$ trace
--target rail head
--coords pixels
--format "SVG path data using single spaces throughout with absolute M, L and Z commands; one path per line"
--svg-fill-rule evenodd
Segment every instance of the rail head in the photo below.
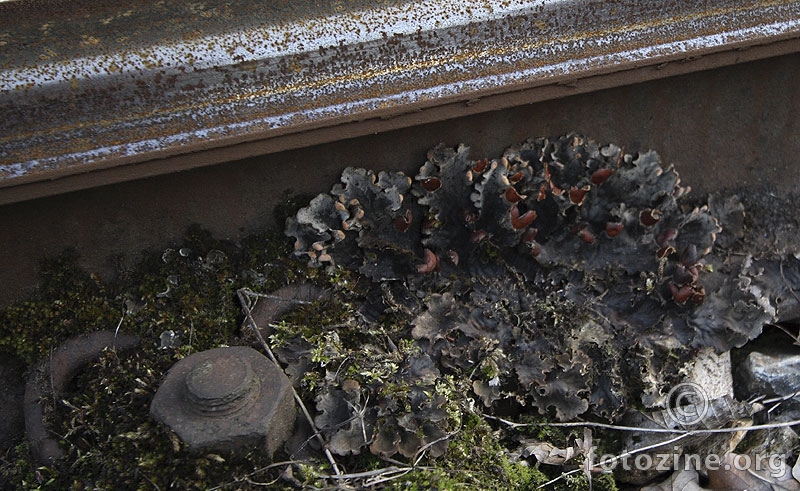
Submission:
M 246 0 L 232 4 L 218 0 L 194 2 L 141 0 L 128 3 L 43 0 L 19 0 L 0 4 L 0 192 L 0 204 L 225 161 L 584 92 L 800 50 L 800 1 L 717 1 L 711 2 L 519 0 L 457 1 L 389 0 L 382 2 L 266 2 Z

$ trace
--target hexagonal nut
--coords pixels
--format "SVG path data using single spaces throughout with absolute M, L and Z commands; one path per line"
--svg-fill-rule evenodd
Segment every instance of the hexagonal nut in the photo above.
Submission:
M 270 457 L 288 439 L 292 431 L 296 417 L 295 404 L 290 381 L 280 368 L 253 348 L 240 346 L 214 349 L 193 354 L 177 362 L 169 371 L 152 401 L 150 412 L 153 418 L 171 428 L 192 451 L 205 449 L 226 450 L 263 444 Z

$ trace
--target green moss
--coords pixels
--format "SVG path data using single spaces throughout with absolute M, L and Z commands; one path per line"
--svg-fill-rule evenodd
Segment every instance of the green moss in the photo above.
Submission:
M 331 326 L 337 326 L 337 333 L 340 337 L 344 334 L 348 336 L 358 336 L 360 331 L 353 329 L 347 330 L 347 321 L 351 318 L 352 312 L 347 304 L 331 301 L 321 301 L 302 306 L 281 317 L 271 338 L 279 346 L 299 336 L 314 344 L 323 344 L 325 335 L 329 334 Z
M 585 474 L 580 473 L 567 476 L 562 483 L 555 484 L 555 489 L 560 489 L 576 491 L 618 491 L 618 490 L 612 474 L 600 474 L 592 477 L 591 486 Z
M 499 490 L 534 490 L 550 478 L 535 468 L 518 463 L 514 463 L 509 460 L 499 440 L 499 433 L 493 430 L 482 418 L 475 414 L 469 414 L 464 417 L 462 429 L 450 442 L 446 456 L 433 467 L 425 467 L 409 472 L 386 483 L 386 489 L 397 490 L 403 489 L 426 490 L 432 489 L 447 490 L 476 489 Z
M 77 255 L 70 250 L 61 255 L 43 262 L 41 286 L 37 296 L 27 301 L 13 305 L 0 311 L 0 351 L 15 355 L 30 363 L 46 355 L 64 339 L 77 334 L 98 329 L 113 329 L 123 314 L 122 302 L 116 303 L 108 290 L 99 279 L 84 272 L 77 265 Z

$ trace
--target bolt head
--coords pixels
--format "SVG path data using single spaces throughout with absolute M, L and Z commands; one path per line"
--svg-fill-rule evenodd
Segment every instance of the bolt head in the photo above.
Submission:
M 289 438 L 295 419 L 295 405 L 290 381 L 280 368 L 253 348 L 239 346 L 214 349 L 193 354 L 181 360 L 172 367 L 154 397 L 150 412 L 153 419 L 170 427 L 191 450 L 209 449 L 224 450 L 263 444 L 270 455 Z

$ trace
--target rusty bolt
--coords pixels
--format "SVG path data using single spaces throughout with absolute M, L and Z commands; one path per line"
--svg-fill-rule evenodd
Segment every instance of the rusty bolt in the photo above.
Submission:
M 171 368 L 152 401 L 150 413 L 154 419 L 170 427 L 191 450 L 207 449 L 224 450 L 263 444 L 270 456 L 289 438 L 295 419 L 295 406 L 290 382 L 286 375 L 272 362 L 254 349 L 240 346 L 214 349 L 194 354 L 178 362 Z

